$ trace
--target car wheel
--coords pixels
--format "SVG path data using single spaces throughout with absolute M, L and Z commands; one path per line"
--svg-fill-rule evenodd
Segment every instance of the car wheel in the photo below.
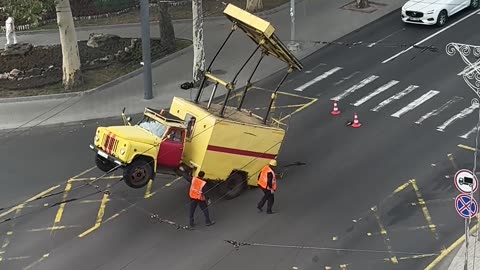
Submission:
M 437 26 L 444 26 L 446 24 L 448 16 L 447 12 L 444 10 L 442 10 L 439 14 L 437 18 Z M 474 0 L 477 1 L 479 0 Z
M 479 0 L 471 0 L 470 8 L 473 9 L 475 9 L 479 7 Z
M 136 159 L 124 169 L 124 181 L 128 186 L 136 189 L 141 188 L 148 184 L 149 180 L 154 178 L 154 172 L 150 162 L 143 159 Z

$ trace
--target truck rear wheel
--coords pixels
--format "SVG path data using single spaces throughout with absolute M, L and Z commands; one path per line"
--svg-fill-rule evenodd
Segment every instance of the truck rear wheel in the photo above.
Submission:
M 222 192 L 225 197 L 225 198 L 229 200 L 239 196 L 244 190 L 246 187 L 246 177 L 244 173 L 240 173 L 238 172 L 230 175 L 227 180 L 223 183 L 222 188 Z
M 124 169 L 124 180 L 126 184 L 130 187 L 138 189 L 144 187 L 148 183 L 150 179 L 153 179 L 153 173 L 154 175 L 153 168 L 151 163 L 143 159 L 136 159 Z
M 97 154 L 95 157 L 95 163 L 98 168 L 102 171 L 104 172 L 108 172 L 114 168 L 115 166 L 116 168 L 116 164 L 112 162 Z

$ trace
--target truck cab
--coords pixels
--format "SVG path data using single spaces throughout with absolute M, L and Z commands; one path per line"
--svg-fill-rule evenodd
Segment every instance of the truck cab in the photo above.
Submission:
M 182 160 L 187 131 L 187 127 L 183 121 L 177 117 L 164 110 L 156 111 L 150 108 L 146 108 L 144 112 L 143 117 L 137 124 L 133 125 L 124 116 L 124 125 L 120 126 L 98 127 L 96 133 L 94 144 L 89 147 L 96 152 L 95 158 L 95 162 L 98 168 L 104 172 L 108 172 L 117 167 L 124 167 L 124 179 L 128 186 L 135 188 L 140 188 L 146 185 L 150 179 L 153 179 L 156 172 L 162 169 L 177 169 Z

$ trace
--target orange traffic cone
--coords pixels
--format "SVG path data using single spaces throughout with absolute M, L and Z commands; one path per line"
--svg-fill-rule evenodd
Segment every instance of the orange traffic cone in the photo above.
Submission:
M 337 102 L 335 101 L 334 100 L 333 109 L 331 112 L 332 115 L 339 115 L 341 112 L 338 108 Z
M 352 126 L 352 127 L 357 128 L 361 127 L 363 125 L 359 122 L 357 113 L 354 113 L 354 120 Z

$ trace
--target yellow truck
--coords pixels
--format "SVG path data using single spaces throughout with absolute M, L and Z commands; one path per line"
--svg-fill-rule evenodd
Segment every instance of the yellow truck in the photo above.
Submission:
M 140 121 L 133 126 L 123 112 L 124 126 L 97 127 L 94 142 L 90 147 L 95 153 L 95 163 L 100 170 L 107 172 L 117 167 L 122 167 L 125 184 L 133 188 L 141 188 L 155 178 L 155 174 L 164 170 L 175 171 L 180 165 L 188 167 L 193 176 L 204 170 L 207 181 L 221 182 L 220 189 L 226 198 L 235 198 L 248 186 L 256 186 L 259 172 L 271 159 L 276 159 L 284 140 L 285 130 L 269 122 L 269 114 L 277 92 L 283 82 L 292 71 L 303 69 L 302 64 L 295 58 L 275 35 L 273 25 L 229 3 L 223 13 L 233 22 L 232 30 L 205 72 L 195 99 L 191 101 L 174 96 L 169 109 L 158 109 L 146 108 Z M 264 55 L 272 55 L 288 64 L 288 71 L 272 94 L 267 111 L 263 118 L 241 108 L 251 85 L 250 81 Z M 258 46 L 231 82 L 227 83 L 210 72 L 213 63 L 232 33 L 241 28 Z M 231 94 L 235 89 L 236 77 L 259 48 L 262 48 L 262 54 L 243 91 L 237 107 L 227 106 Z M 227 89 L 223 104 L 214 104 L 215 94 L 219 84 Z M 208 82 L 214 86 L 208 101 L 201 101 L 202 93 Z

